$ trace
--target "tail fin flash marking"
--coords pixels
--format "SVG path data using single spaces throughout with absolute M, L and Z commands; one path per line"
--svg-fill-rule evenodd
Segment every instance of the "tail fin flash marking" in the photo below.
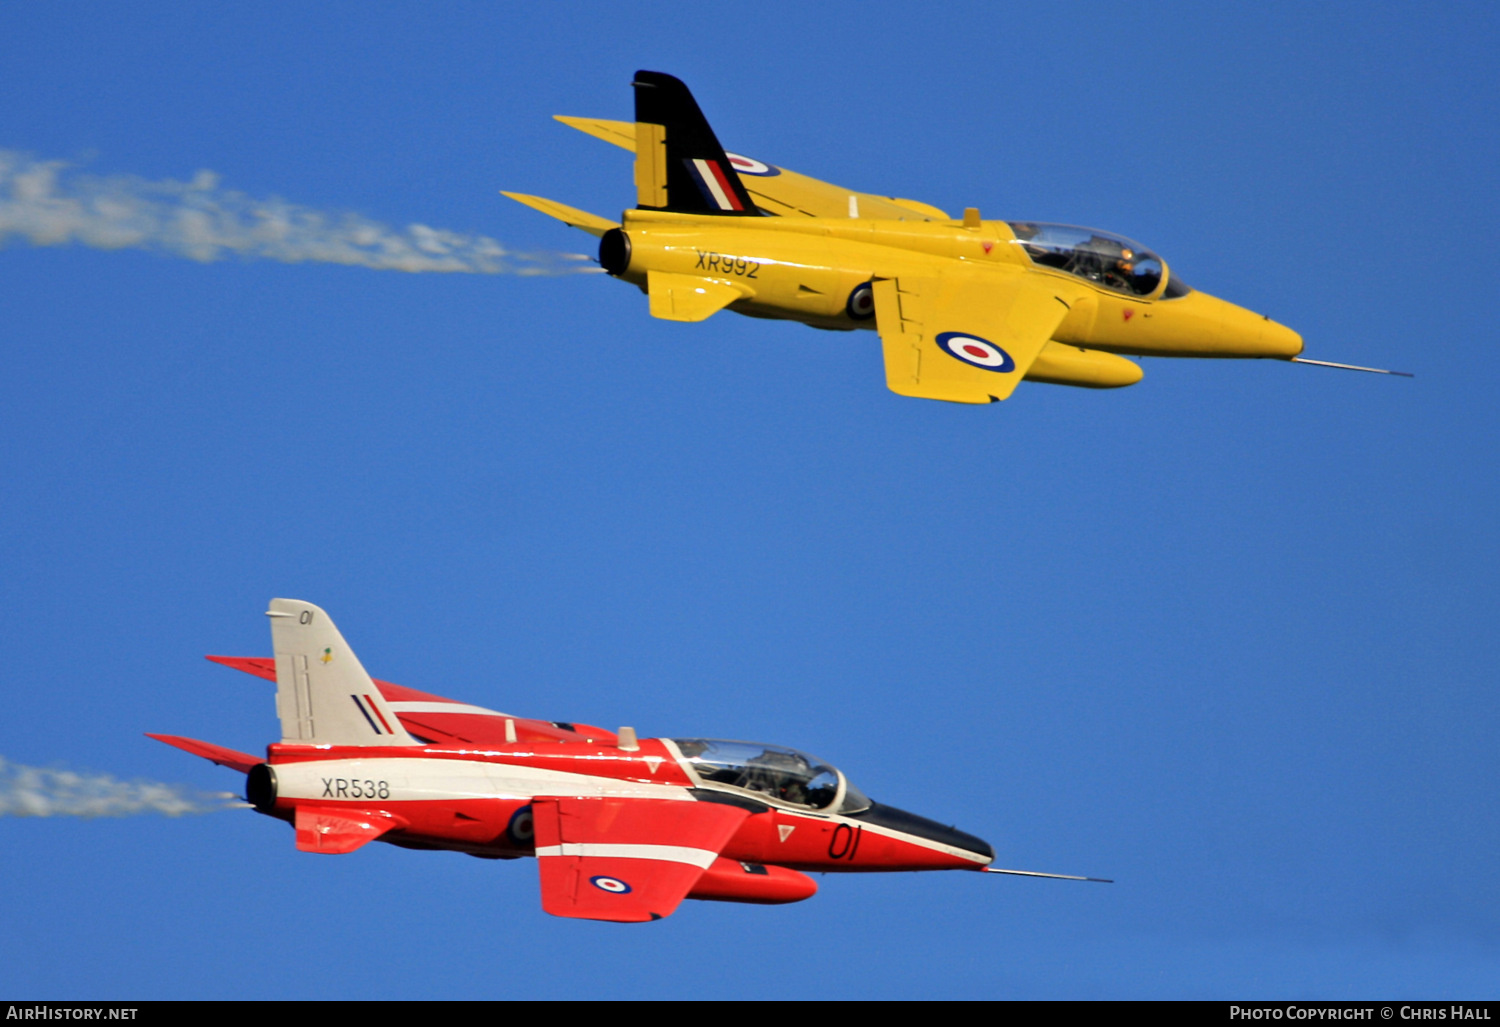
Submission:
M 720 210 L 728 210 L 741 211 L 743 208 L 716 161 L 694 158 L 689 163 L 689 167 L 693 171 L 705 198 L 716 204 Z
M 394 732 L 374 701 L 371 696 L 365 695 L 365 700 L 384 729 L 386 733 L 390 734 Z
M 350 697 L 362 714 L 372 730 L 378 735 L 382 733 L 380 728 L 376 726 L 374 719 L 372 719 L 369 711 L 357 695 L 351 695 Z M 365 700 L 368 701 L 368 696 Z

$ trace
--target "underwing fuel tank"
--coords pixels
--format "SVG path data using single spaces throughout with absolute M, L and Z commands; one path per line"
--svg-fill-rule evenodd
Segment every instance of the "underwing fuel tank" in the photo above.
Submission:
M 697 881 L 686 897 L 691 899 L 759 904 L 782 904 L 806 900 L 817 892 L 817 883 L 807 875 L 784 867 L 741 862 L 720 856 L 714 861 Z
M 1093 388 L 1116 388 L 1135 384 L 1143 378 L 1143 370 L 1137 363 L 1120 356 L 1049 341 L 1025 375 L 1025 380 Z

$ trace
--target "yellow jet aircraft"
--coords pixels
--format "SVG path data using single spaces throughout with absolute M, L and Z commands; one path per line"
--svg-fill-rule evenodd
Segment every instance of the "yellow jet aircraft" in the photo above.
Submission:
M 634 77 L 635 123 L 559 116 L 556 120 L 634 152 L 638 206 L 616 222 L 541 197 L 508 192 L 504 195 L 601 238 L 599 260 L 605 271 L 646 291 L 653 317 L 698 322 L 725 308 L 750 316 L 794 320 L 825 330 L 877 329 L 882 342 L 888 387 L 898 394 L 968 404 L 1006 399 L 1022 379 L 1095 388 L 1122 387 L 1142 379 L 1142 367 L 1122 355 L 1301 359 L 1302 337 L 1282 324 L 1184 285 L 1158 255 L 1125 238 L 1102 231 L 1050 223 L 985 220 L 971 207 L 957 220 L 930 204 L 856 192 L 723 150 L 688 88 L 672 75 L 640 70 Z

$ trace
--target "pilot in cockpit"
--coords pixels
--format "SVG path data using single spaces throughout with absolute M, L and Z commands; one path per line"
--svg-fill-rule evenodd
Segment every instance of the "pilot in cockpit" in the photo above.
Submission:
M 805 761 L 788 754 L 768 750 L 748 762 L 741 786 L 794 804 L 806 804 L 807 800 L 803 778 L 808 775 L 808 767 Z

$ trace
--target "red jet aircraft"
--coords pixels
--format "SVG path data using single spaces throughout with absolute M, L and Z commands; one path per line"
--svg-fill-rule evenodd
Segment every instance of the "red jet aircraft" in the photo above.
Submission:
M 376 839 L 409 848 L 455 850 L 490 859 L 537 858 L 543 909 L 556 916 L 627 922 L 651 921 L 670 915 L 684 898 L 769 904 L 799 901 L 816 893 L 816 883 L 804 873 L 958 869 L 1080 880 L 1098 879 L 993 868 L 991 845 L 957 829 L 869 800 L 836 769 L 807 754 L 777 746 L 697 738 L 639 739 L 629 726 L 615 733 L 587 725 L 519 718 L 370 678 L 327 614 L 311 603 L 276 598 L 269 604 L 275 659 L 209 656 L 211 660 L 276 682 L 283 741 L 268 746 L 266 760 L 195 739 L 153 734 L 149 736 L 248 775 L 246 797 L 257 811 L 294 824 L 298 849 L 319 853 L 348 853 Z

